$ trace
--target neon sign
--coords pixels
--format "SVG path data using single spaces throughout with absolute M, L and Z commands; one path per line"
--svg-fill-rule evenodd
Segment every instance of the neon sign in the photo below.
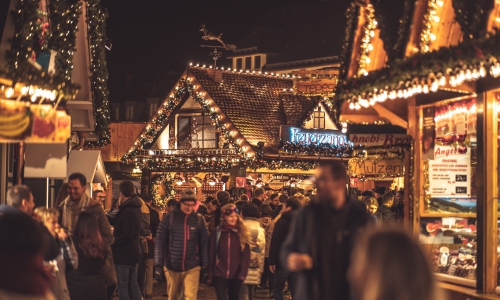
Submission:
M 338 131 L 332 130 L 305 129 L 303 128 L 287 126 L 281 126 L 281 139 L 290 142 L 295 143 L 299 143 L 303 145 L 317 145 L 326 144 L 336 146 L 346 146 L 350 144 L 346 136 Z

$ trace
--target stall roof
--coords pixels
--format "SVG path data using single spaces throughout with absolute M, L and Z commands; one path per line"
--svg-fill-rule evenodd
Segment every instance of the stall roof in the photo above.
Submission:
M 92 183 L 100 183 L 107 184 L 106 172 L 102 158 L 101 151 L 99 150 L 83 150 L 81 151 L 73 151 L 70 153 L 67 168 L 67 173 L 70 174 L 77 172 L 82 173 L 87 178 L 87 182 Z

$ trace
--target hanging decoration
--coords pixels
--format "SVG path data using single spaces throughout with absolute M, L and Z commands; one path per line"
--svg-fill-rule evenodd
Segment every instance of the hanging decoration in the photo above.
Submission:
M 238 166 L 241 168 L 245 168 L 247 164 L 246 160 L 242 158 L 235 159 L 235 158 L 216 157 L 210 158 L 196 157 L 190 158 L 182 157 L 156 158 L 150 157 L 145 157 L 141 158 L 134 158 L 133 160 L 136 167 L 140 169 L 144 169 L 146 168 L 153 171 L 198 171 L 202 172 L 207 171 L 211 172 L 218 171 L 227 171 L 234 166 Z
M 198 91 L 199 86 L 192 83 L 192 77 L 187 78 L 182 78 L 175 90 L 163 104 L 159 109 L 156 115 L 146 126 L 139 136 L 131 149 L 122 157 L 122 161 L 129 164 L 134 162 L 134 158 L 138 156 L 139 152 L 144 149 L 144 146 L 153 142 L 156 137 L 171 119 L 170 117 L 174 110 L 184 97 L 191 96 L 201 107 L 204 113 L 209 115 L 212 123 L 226 140 L 229 143 L 233 146 L 237 153 L 246 159 L 252 159 L 253 154 L 248 152 L 249 148 L 245 146 L 240 146 L 243 142 L 242 138 L 235 138 L 239 132 L 228 129 L 229 123 L 222 121 L 222 116 L 216 111 L 215 107 L 210 106 L 205 92 Z
M 383 102 L 388 99 L 407 98 L 423 93 L 436 92 L 439 88 L 449 84 L 453 87 L 461 85 L 466 81 L 473 81 L 485 77 L 488 71 L 495 78 L 500 76 L 500 46 L 500 32 L 479 39 L 471 40 L 466 40 L 459 45 L 447 48 L 443 47 L 438 50 L 406 59 L 395 60 L 388 67 L 372 72 L 367 76 L 345 80 L 339 83 L 337 87 L 337 101 L 348 101 L 350 109 L 359 109 L 369 107 L 379 102 Z
M 472 1 L 468 0 L 452 0 L 453 7 L 455 12 L 455 19 L 460 25 L 461 30 L 463 34 L 464 39 L 473 39 L 479 37 L 481 33 L 485 30 L 488 20 L 488 16 L 495 2 L 491 0 L 476 0 Z
M 368 75 L 367 67 L 371 61 L 369 57 L 370 52 L 373 50 L 373 46 L 371 43 L 372 39 L 375 35 L 375 31 L 377 27 L 377 21 L 375 20 L 375 16 L 374 9 L 372 4 L 368 4 L 364 9 L 365 19 L 365 23 L 363 29 L 363 36 L 361 41 L 360 50 L 360 54 L 358 60 L 358 67 L 357 76 L 364 76 Z
M 95 122 L 95 127 L 94 131 L 98 137 L 97 142 L 87 142 L 86 146 L 95 146 L 102 147 L 110 143 L 110 118 L 109 103 L 108 99 L 109 93 L 107 85 L 108 75 L 105 52 L 108 41 L 107 39 L 105 27 L 108 14 L 107 10 L 100 5 L 100 0 L 86 0 L 86 6 L 87 12 L 86 21 L 88 28 L 88 35 L 90 47 L 90 62 L 91 74 L 90 78 L 92 91 L 93 106 Z
M 289 169 L 296 169 L 306 171 L 316 169 L 318 165 L 318 160 L 313 161 L 293 160 L 269 160 L 259 159 L 251 161 L 248 167 L 249 169 L 256 170 L 260 168 L 266 168 L 270 170 Z
M 161 209 L 164 209 L 169 198 L 175 196 L 175 193 L 173 185 L 175 180 L 167 173 L 162 173 L 164 174 L 159 175 L 152 180 L 151 196 L 152 196 L 154 206 Z

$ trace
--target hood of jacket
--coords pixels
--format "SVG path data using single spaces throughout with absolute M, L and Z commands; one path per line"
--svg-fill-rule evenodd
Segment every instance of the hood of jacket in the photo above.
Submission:
M 267 229 L 271 224 L 273 219 L 271 218 L 273 217 L 265 216 L 260 218 L 259 217 L 259 221 L 261 225 L 264 229 Z
M 142 202 L 140 198 L 136 195 L 135 195 L 130 198 L 124 201 L 119 207 L 120 211 L 121 210 L 127 207 L 134 207 L 141 208 L 142 206 Z

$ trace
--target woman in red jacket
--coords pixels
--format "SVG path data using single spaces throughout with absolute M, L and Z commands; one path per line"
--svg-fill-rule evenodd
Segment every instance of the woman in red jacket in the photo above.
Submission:
M 241 286 L 247 275 L 250 259 L 250 254 L 247 230 L 239 214 L 239 209 L 233 204 L 226 204 L 221 208 L 222 218 L 220 225 L 215 228 L 211 233 L 210 238 L 210 256 L 209 275 L 208 282 L 213 284 L 215 288 L 218 300 L 238 300 L 239 292 Z

